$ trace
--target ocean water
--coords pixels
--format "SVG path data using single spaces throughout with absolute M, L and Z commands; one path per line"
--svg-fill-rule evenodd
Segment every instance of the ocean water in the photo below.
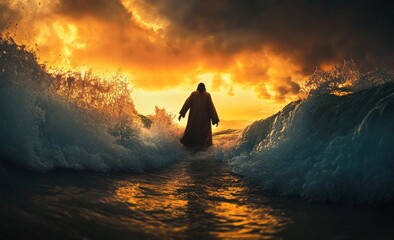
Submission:
M 174 117 L 158 107 L 153 116 L 142 116 L 135 110 L 127 81 L 120 76 L 103 79 L 85 73 L 50 71 L 38 63 L 35 55 L 9 39 L 0 40 L 0 234 L 6 239 L 208 239 L 392 239 L 394 235 L 393 224 L 394 165 L 393 160 L 394 79 L 391 73 L 381 70 L 361 75 L 350 62 L 327 72 L 317 72 L 310 77 L 303 88 L 305 95 L 301 100 L 290 103 L 281 111 L 266 119 L 258 120 L 243 130 L 231 129 L 214 134 L 214 146 L 206 151 L 192 152 L 183 148 L 179 142 L 181 131 L 172 121 Z
M 246 129 L 236 147 L 226 156 L 226 160 L 233 171 L 262 186 L 265 190 L 270 191 L 283 195 L 295 195 L 318 201 L 337 201 L 369 204 L 394 200 L 394 121 L 394 82 L 387 82 L 380 85 L 360 90 L 351 94 L 340 96 L 325 93 L 311 96 L 304 100 L 290 103 L 282 111 L 271 117 L 255 122 Z
M 310 202 L 297 198 L 290 198 L 267 193 L 257 186 L 249 183 L 240 176 L 232 174 L 223 162 L 215 160 L 212 153 L 185 156 L 183 161 L 172 163 L 161 169 L 150 172 L 138 173 L 121 172 L 113 173 L 101 173 L 86 171 L 67 171 L 61 170 L 44 173 L 39 173 L 11 168 L 2 168 L 0 176 L 0 233 L 3 239 L 390 239 L 394 236 L 393 219 L 394 210 L 391 205 L 369 206 L 353 206 L 331 203 Z
M 27 169 L 44 172 L 56 169 L 69 169 L 80 170 L 84 169 L 102 172 L 116 170 L 140 171 L 161 166 L 172 161 L 176 161 L 181 158 L 179 141 L 178 137 L 179 131 L 171 121 L 171 116 L 162 109 L 156 109 L 156 115 L 149 119 L 138 114 L 134 107 L 127 81 L 118 76 L 107 79 L 101 79 L 93 76 L 67 72 L 57 73 L 50 73 L 38 63 L 34 55 L 10 40 L 0 40 L 0 112 L 0 155 L 3 161 Z

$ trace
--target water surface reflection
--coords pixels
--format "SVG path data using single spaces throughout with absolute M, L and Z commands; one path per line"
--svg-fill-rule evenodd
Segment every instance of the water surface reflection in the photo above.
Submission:
M 212 239 L 220 238 L 231 239 L 254 239 L 264 237 L 275 237 L 290 221 L 280 209 L 273 209 L 263 197 L 254 198 L 253 190 L 240 178 L 230 174 L 223 162 L 216 161 L 208 152 L 189 156 L 185 160 L 157 173 L 134 178 L 117 182 L 113 200 L 129 204 L 130 216 L 135 217 L 136 212 L 142 214 L 141 219 L 145 229 L 149 226 L 156 231 L 163 231 L 166 235 L 177 238 Z
M 394 239 L 393 220 L 394 209 L 391 205 L 375 206 L 353 206 L 331 203 L 311 203 L 298 198 L 289 198 L 267 194 L 256 187 L 248 184 L 241 178 L 230 174 L 223 163 L 214 160 L 213 156 L 206 153 L 189 156 L 181 162 L 166 166 L 162 169 L 147 173 L 99 173 L 67 171 L 56 171 L 43 174 L 9 168 L 0 168 L 0 233 L 3 239 L 304 239 Z

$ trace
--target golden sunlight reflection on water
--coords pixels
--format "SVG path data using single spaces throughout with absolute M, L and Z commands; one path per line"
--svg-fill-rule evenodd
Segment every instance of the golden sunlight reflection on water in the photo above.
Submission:
M 187 237 L 191 235 L 211 238 L 230 239 L 242 239 L 271 238 L 278 234 L 290 221 L 281 210 L 272 208 L 269 203 L 262 201 L 261 195 L 256 198 L 251 192 L 251 187 L 238 177 L 230 174 L 223 162 L 216 161 L 206 153 L 202 153 L 202 156 L 192 156 L 183 161 L 150 176 L 138 177 L 128 180 L 119 180 L 113 200 L 127 204 L 130 211 L 130 216 L 134 217 L 136 213 L 141 214 L 141 226 L 147 230 L 160 231 L 167 235 Z

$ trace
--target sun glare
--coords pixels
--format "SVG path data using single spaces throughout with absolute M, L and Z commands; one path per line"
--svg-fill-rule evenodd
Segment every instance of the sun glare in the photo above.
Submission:
M 82 49 L 86 47 L 86 43 L 84 43 L 80 42 L 78 35 L 78 30 L 76 26 L 72 24 L 68 23 L 67 24 L 63 24 L 58 21 L 57 21 L 52 24 L 52 25 L 58 37 L 62 40 L 63 44 L 62 61 L 63 65 L 67 67 L 70 67 L 71 63 L 70 57 L 72 56 L 72 53 L 74 49 Z

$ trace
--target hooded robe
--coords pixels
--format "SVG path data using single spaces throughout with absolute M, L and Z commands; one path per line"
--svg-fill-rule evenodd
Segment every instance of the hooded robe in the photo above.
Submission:
M 181 117 L 185 117 L 186 112 L 190 109 L 187 125 L 183 136 L 180 141 L 187 147 L 206 147 L 212 145 L 212 137 L 211 122 L 213 125 L 219 123 L 219 118 L 210 95 L 207 91 L 200 92 L 195 90 L 187 99 L 184 104 L 180 112 Z

